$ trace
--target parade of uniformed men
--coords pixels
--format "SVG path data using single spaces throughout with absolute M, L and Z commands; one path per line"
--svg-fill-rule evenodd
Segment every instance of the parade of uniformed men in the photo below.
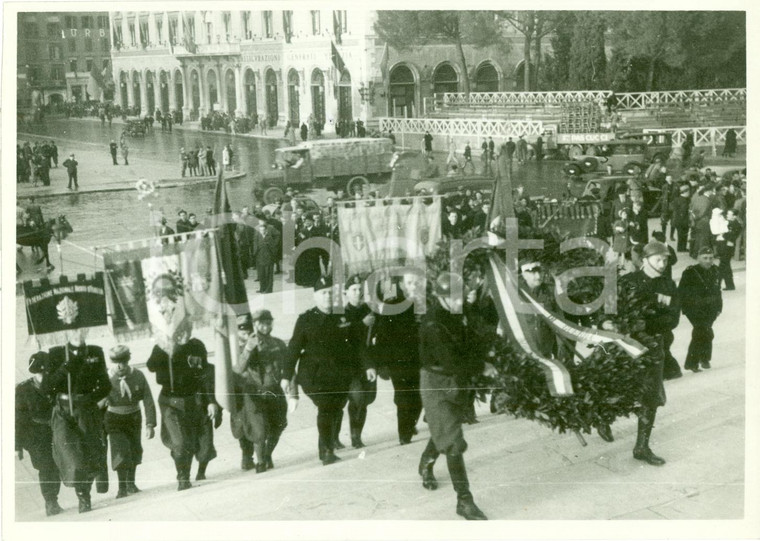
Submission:
M 238 337 L 242 346 L 237 365 L 232 368 L 237 377 L 236 411 L 232 413 L 231 424 L 233 435 L 238 439 L 242 453 L 241 467 L 244 471 L 254 469 L 258 474 L 274 467 L 272 455 L 283 432 L 287 426 L 288 401 L 280 384 L 287 353 L 287 346 L 282 340 L 271 335 L 273 324 L 271 311 L 263 309 L 248 315 L 241 316 L 238 325 Z M 291 392 L 296 393 L 295 386 L 291 386 Z M 254 452 L 257 459 L 254 463 Z
M 175 464 L 179 491 L 192 488 L 190 479 L 193 457 L 197 459 L 198 465 L 195 480 L 205 480 L 207 466 L 217 455 L 213 439 L 213 430 L 221 424 L 222 412 L 214 397 L 214 368 L 207 360 L 207 350 L 203 342 L 191 336 L 191 323 L 184 319 L 175 333 L 176 343 L 171 351 L 167 352 L 158 345 L 154 346 L 146 365 L 149 371 L 155 373 L 156 381 L 161 387 L 158 402 L 161 415 L 160 433 L 162 442 L 170 451 Z
M 108 376 L 103 349 L 98 346 L 85 344 L 85 331 L 69 331 L 66 345 L 51 348 L 49 352 L 49 363 L 40 389 L 54 400 L 51 422 L 53 438 L 53 456 L 60 473 L 61 480 L 65 486 L 74 488 L 79 501 L 79 513 L 91 511 L 91 488 L 96 478 L 106 471 L 107 452 L 103 424 L 103 417 L 97 402 L 107 397 L 111 390 L 111 383 Z M 105 481 L 99 480 L 98 492 L 107 492 L 107 477 Z

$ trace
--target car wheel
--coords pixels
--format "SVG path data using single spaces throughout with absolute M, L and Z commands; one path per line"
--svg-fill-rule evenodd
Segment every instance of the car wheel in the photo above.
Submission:
M 598 168 L 599 162 L 596 158 L 592 157 L 585 157 L 581 163 L 583 168 L 585 172 L 595 172 Z
M 572 145 L 568 150 L 568 157 L 571 159 L 575 159 L 583 155 L 583 148 L 579 145 Z
M 582 166 L 577 162 L 571 162 L 564 165 L 563 168 L 564 173 L 572 177 L 578 177 L 582 174 L 583 170 Z
M 624 167 L 624 171 L 629 175 L 634 176 L 638 176 L 642 173 L 643 169 L 641 165 L 634 162 L 630 162 Z
M 367 178 L 363 176 L 356 176 L 349 180 L 346 186 L 346 190 L 349 195 L 354 195 L 357 189 L 361 187 L 364 194 L 369 186 L 369 182 Z
M 277 187 L 270 187 L 264 191 L 263 198 L 265 204 L 271 204 L 276 202 L 284 197 L 284 193 L 283 190 Z

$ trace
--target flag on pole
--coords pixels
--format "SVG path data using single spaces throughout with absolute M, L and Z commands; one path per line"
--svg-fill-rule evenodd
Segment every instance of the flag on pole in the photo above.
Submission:
M 240 264 L 235 237 L 236 224 L 232 219 L 222 167 L 220 166 L 215 191 L 213 224 L 217 231 L 216 239 L 221 281 L 219 304 L 219 322 L 215 335 L 215 398 L 219 404 L 230 412 L 234 411 L 232 368 L 238 356 L 236 317 L 250 313 L 242 268 Z
M 335 44 L 335 42 L 331 41 L 331 59 L 333 64 L 338 71 L 338 75 L 342 74 L 345 68 L 345 64 Z

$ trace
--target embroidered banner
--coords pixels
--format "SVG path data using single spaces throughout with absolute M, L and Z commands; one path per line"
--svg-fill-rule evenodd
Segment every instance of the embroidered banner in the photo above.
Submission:
M 368 273 L 381 268 L 402 266 L 407 267 L 424 267 L 426 256 L 432 255 L 441 237 L 441 197 L 412 197 L 403 199 L 352 202 L 338 206 L 338 223 L 341 242 L 341 251 L 347 276 L 358 273 Z
M 102 248 L 106 273 L 107 296 L 110 310 L 112 331 L 117 338 L 127 340 L 152 335 L 162 347 L 166 346 L 169 351 L 177 336 L 190 330 L 191 326 L 202 326 L 210 324 L 213 318 L 221 312 L 220 295 L 220 278 L 214 230 L 207 230 Z
M 37 282 L 26 281 L 23 285 L 25 299 L 28 333 L 35 336 L 41 345 L 46 347 L 66 343 L 66 331 L 76 329 L 107 326 L 106 300 L 103 273 L 99 272 L 89 276 L 80 273 L 73 282 L 66 276 L 61 276 L 58 283 L 51 283 L 48 279 Z

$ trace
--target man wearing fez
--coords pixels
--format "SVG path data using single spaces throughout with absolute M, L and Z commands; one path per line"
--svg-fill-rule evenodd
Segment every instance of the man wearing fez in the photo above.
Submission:
M 107 475 L 104 479 L 98 475 L 107 472 L 107 453 L 103 427 L 103 418 L 97 403 L 109 395 L 111 388 L 102 348 L 85 344 L 85 330 L 79 329 L 68 332 L 67 345 L 52 347 L 49 352 L 49 364 L 40 387 L 41 391 L 55 399 L 51 421 L 53 436 L 53 455 L 64 485 L 75 489 L 79 502 L 79 513 L 91 511 L 91 489 L 93 481 L 98 478 L 97 491 L 103 493 L 108 491 Z
M 132 355 L 126 345 L 117 345 L 108 352 L 113 366 L 110 372 L 111 392 L 105 400 L 107 407 L 104 422 L 110 443 L 112 468 L 117 472 L 119 486 L 116 499 L 140 492 L 135 483 L 136 468 L 142 461 L 141 429 L 142 417 L 140 406 L 141 400 L 145 409 L 145 435 L 147 439 L 153 439 L 156 422 L 156 412 L 153 398 L 147 380 L 141 371 L 128 365 Z
M 656 466 L 665 464 L 665 460 L 653 453 L 649 446 L 649 442 L 658 407 L 665 405 L 666 397 L 663 383 L 664 351 L 665 335 L 677 325 L 679 311 L 676 290 L 673 284 L 662 278 L 668 265 L 669 253 L 666 245 L 657 241 L 651 241 L 644 247 L 642 268 L 623 276 L 618 281 L 617 321 L 605 318 L 601 323 L 601 327 L 607 330 L 618 330 L 627 334 L 648 348 L 651 364 L 643 376 L 641 383 L 640 407 L 637 412 L 638 420 L 638 430 L 636 443 L 632 453 L 634 458 Z
M 213 429 L 221 425 L 222 412 L 214 397 L 214 366 L 208 363 L 206 348 L 202 341 L 191 337 L 191 322 L 185 318 L 179 325 L 174 335 L 174 343 L 169 353 L 156 344 L 147 362 L 148 371 L 156 373 L 156 381 L 162 388 L 158 400 L 161 417 L 161 441 L 170 450 L 177 472 L 178 490 L 184 490 L 192 487 L 189 479 L 193 456 L 199 461 L 196 480 L 204 480 L 208 463 L 217 456 L 213 441 Z
M 704 369 L 709 369 L 712 356 L 712 343 L 714 336 L 712 326 L 722 311 L 722 297 L 720 285 L 720 272 L 713 262 L 714 258 L 712 247 L 704 246 L 698 252 L 696 265 L 689 266 L 684 270 L 678 286 L 678 290 L 682 303 L 683 312 L 693 326 L 693 330 L 684 367 L 696 373 L 700 371 L 700 367 Z
M 46 516 L 60 514 L 62 510 L 57 501 L 61 483 L 58 469 L 54 460 L 52 451 L 53 437 L 51 426 L 53 403 L 50 396 L 42 392 L 41 385 L 49 363 L 49 355 L 41 350 L 30 357 L 28 369 L 32 377 L 18 384 L 15 391 L 15 449 L 19 460 L 23 460 L 25 449 L 29 455 L 32 465 L 37 471 L 41 492 L 45 502 Z
M 367 407 L 375 400 L 377 391 L 376 384 L 376 370 L 367 364 L 367 350 L 375 321 L 375 317 L 368 305 L 362 301 L 364 282 L 359 275 L 354 275 L 344 283 L 344 316 L 353 327 L 354 331 L 351 336 L 351 341 L 345 345 L 351 348 L 354 359 L 354 363 L 348 397 L 348 411 L 352 448 L 360 448 L 364 447 L 361 437 L 367 414 Z M 340 430 L 342 419 L 342 412 L 338 422 L 335 444 L 337 448 L 343 447 L 337 437 Z
M 468 390 L 471 378 L 480 374 L 491 377 L 496 375 L 496 369 L 492 365 L 473 353 L 475 349 L 468 336 L 462 312 L 464 286 L 461 276 L 443 271 L 434 282 L 433 291 L 435 300 L 423 317 L 419 327 L 419 354 L 421 366 L 420 389 L 431 437 L 420 459 L 418 470 L 422 478 L 422 486 L 429 490 L 437 489 L 438 483 L 433 473 L 434 465 L 439 454 L 446 454 L 448 469 L 457 498 L 457 514 L 469 520 L 487 520 L 486 516 L 477 506 L 470 491 L 463 455 L 467 448 L 462 429 L 462 419 L 469 405 Z
M 330 279 L 322 277 L 314 285 L 314 299 L 316 306 L 299 315 L 289 345 L 281 385 L 286 394 L 290 392 L 292 379 L 298 363 L 297 382 L 318 408 L 317 423 L 319 438 L 319 457 L 324 465 L 331 465 L 339 459 L 334 452 L 334 443 L 339 420 L 346 401 L 353 373 L 354 360 L 352 349 L 345 345 L 351 342 L 355 330 L 346 317 L 332 313 L 332 283 Z
M 272 455 L 287 424 L 288 401 L 280 384 L 287 348 L 283 341 L 271 335 L 273 324 L 273 317 L 269 310 L 264 309 L 238 318 L 238 338 L 243 349 L 233 370 L 237 376 L 240 393 L 238 397 L 238 407 L 231 420 L 232 433 L 239 441 L 242 453 L 241 469 L 246 470 L 255 469 L 258 474 L 274 467 Z M 257 459 L 255 465 L 253 459 L 254 451 Z M 294 400 L 298 397 L 288 397 Z

